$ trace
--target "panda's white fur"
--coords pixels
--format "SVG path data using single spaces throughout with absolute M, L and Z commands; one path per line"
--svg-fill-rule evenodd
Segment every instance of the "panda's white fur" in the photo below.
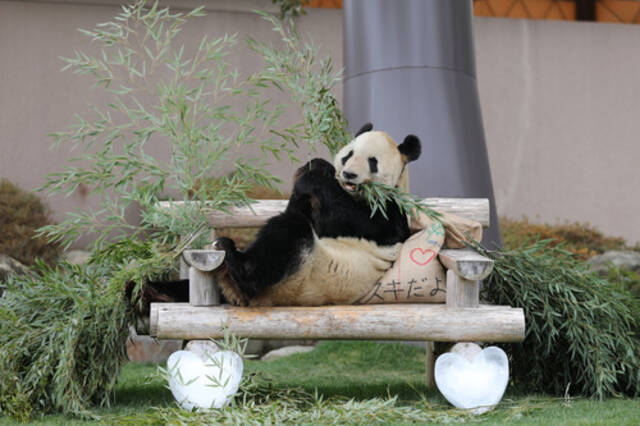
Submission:
M 314 231 L 314 244 L 302 255 L 302 260 L 297 270 L 279 282 L 266 288 L 254 298 L 245 302 L 251 306 L 263 306 L 286 305 L 311 306 L 331 304 L 350 304 L 355 302 L 367 293 L 391 266 L 397 257 L 401 243 L 383 246 L 362 238 L 347 237 L 327 238 L 319 238 Z M 400 152 L 396 143 L 387 133 L 379 131 L 368 131 L 359 135 L 339 151 L 334 160 L 336 177 L 347 191 L 353 191 L 354 186 L 368 181 L 373 181 L 408 189 L 407 162 L 413 160 Z M 232 303 L 243 304 L 234 285 L 221 285 L 223 293 Z M 372 170 L 370 158 L 376 158 L 376 170 Z M 345 172 L 350 173 L 357 176 L 352 179 L 345 179 Z
M 390 246 L 379 246 L 374 242 L 352 237 L 326 238 L 319 238 L 315 235 L 315 244 L 305 257 L 298 271 L 281 282 L 268 288 L 256 298 L 250 301 L 250 306 L 265 306 L 284 305 L 313 306 L 335 304 L 352 304 L 366 294 L 391 266 L 396 259 L 401 245 L 400 243 Z

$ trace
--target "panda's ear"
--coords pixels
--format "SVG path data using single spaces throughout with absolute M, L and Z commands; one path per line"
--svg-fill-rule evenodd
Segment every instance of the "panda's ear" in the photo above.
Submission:
M 371 131 L 373 128 L 373 127 L 372 123 L 367 123 L 361 127 L 359 131 L 355 134 L 355 138 L 363 133 Z
M 418 137 L 414 135 L 408 135 L 404 140 L 398 147 L 401 154 L 405 156 L 407 163 L 415 160 L 420 156 L 421 152 L 421 143 Z

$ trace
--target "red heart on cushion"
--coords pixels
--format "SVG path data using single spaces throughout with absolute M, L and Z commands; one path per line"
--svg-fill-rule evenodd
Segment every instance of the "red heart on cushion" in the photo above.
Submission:
M 418 247 L 411 250 L 409 257 L 416 264 L 422 266 L 426 265 L 435 257 L 436 253 L 434 250 L 428 249 L 423 249 Z

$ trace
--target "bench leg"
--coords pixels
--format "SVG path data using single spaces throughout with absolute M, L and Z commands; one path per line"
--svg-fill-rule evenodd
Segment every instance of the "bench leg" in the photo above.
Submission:
M 435 363 L 434 342 L 428 341 L 425 342 L 426 354 L 426 363 L 425 367 L 426 375 L 426 389 L 435 389 L 434 369 Z

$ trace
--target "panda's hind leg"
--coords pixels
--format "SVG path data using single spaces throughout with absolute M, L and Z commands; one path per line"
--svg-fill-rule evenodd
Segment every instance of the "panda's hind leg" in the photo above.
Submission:
M 304 258 L 314 243 L 313 229 L 306 216 L 294 210 L 288 210 L 283 213 L 269 219 L 259 232 L 254 242 L 243 252 L 237 250 L 233 241 L 227 238 L 220 238 L 213 244 L 217 248 L 225 251 L 225 261 L 219 275 L 220 287 L 225 297 L 229 302 L 240 305 L 247 305 L 268 288 L 284 280 L 299 270 Z
M 244 306 L 248 305 L 248 297 L 245 291 L 244 292 L 239 282 L 242 282 L 241 273 L 243 268 L 241 256 L 243 255 L 237 249 L 234 241 L 229 238 L 223 237 L 216 240 L 213 244 L 214 248 L 225 252 L 225 259 L 223 263 L 217 271 L 216 278 L 217 284 L 226 300 L 233 305 Z

